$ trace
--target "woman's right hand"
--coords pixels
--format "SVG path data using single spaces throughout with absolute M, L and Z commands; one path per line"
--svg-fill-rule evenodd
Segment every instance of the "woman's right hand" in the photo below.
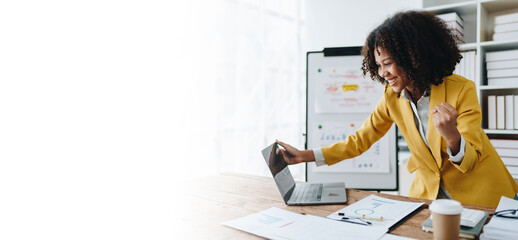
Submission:
M 276 140 L 276 143 L 283 147 L 285 149 L 279 149 L 285 160 L 289 165 L 301 163 L 306 162 L 310 162 L 315 161 L 314 154 L 312 150 L 299 150 L 296 148 L 290 145 L 285 143 L 278 140 Z

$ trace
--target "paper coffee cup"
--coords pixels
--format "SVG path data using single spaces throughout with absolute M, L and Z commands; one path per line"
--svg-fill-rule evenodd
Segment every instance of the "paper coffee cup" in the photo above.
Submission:
M 444 240 L 457 239 L 459 238 L 460 222 L 460 216 L 463 210 L 462 205 L 458 201 L 447 199 L 439 199 L 432 202 L 429 208 L 432 213 L 432 217 L 433 233 L 434 240 Z

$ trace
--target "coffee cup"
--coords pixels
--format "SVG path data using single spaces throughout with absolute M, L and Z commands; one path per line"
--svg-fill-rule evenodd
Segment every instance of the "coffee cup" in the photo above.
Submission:
M 459 238 L 460 222 L 460 217 L 463 210 L 462 205 L 458 201 L 447 199 L 439 199 L 432 202 L 429 208 L 432 213 L 433 237 L 434 240 L 444 240 L 457 239 Z

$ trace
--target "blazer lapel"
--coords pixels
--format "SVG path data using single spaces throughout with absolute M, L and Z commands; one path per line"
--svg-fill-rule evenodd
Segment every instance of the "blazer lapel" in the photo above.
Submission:
M 429 114 L 427 134 L 427 138 L 430 149 L 440 170 L 442 166 L 441 145 L 442 137 L 438 132 L 435 127 L 433 120 L 433 114 Z M 436 86 L 432 84 L 431 91 L 429 110 L 430 112 L 437 105 L 439 105 L 445 102 L 446 95 L 445 88 L 445 82 Z
M 416 126 L 414 118 L 414 114 L 409 102 L 402 97 L 400 97 L 399 100 L 400 107 L 402 116 L 409 116 L 403 118 L 406 120 L 402 121 L 405 123 L 408 134 L 410 138 L 411 143 L 415 145 L 415 149 L 422 150 L 424 156 L 428 155 L 430 157 L 425 157 L 423 160 L 428 167 L 435 172 L 440 171 L 437 164 L 433 157 L 428 150 L 428 148 L 422 138 Z

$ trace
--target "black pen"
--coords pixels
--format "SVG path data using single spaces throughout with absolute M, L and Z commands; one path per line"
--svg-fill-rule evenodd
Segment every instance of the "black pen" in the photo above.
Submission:
M 383 221 L 385 220 L 389 220 L 391 219 L 386 219 L 381 216 L 378 218 L 373 218 L 365 217 L 365 215 L 361 216 L 363 217 L 349 218 L 350 219 L 358 219 L 364 222 L 366 222 L 370 224 L 372 223 L 368 221 L 365 220 Z M 346 214 L 344 213 L 339 212 L 337 213 L 336 214 L 336 215 L 341 216 L 346 216 Z
M 373 224 L 372 223 L 364 219 L 357 217 L 352 218 L 348 217 L 345 217 L 345 213 L 337 213 L 338 216 L 342 216 L 342 220 L 348 220 L 357 219 L 369 225 Z
M 340 221 L 351 223 L 356 224 L 367 226 L 369 226 L 369 224 L 367 223 L 358 222 L 347 220 L 348 219 L 344 217 L 344 219 L 343 217 Z

